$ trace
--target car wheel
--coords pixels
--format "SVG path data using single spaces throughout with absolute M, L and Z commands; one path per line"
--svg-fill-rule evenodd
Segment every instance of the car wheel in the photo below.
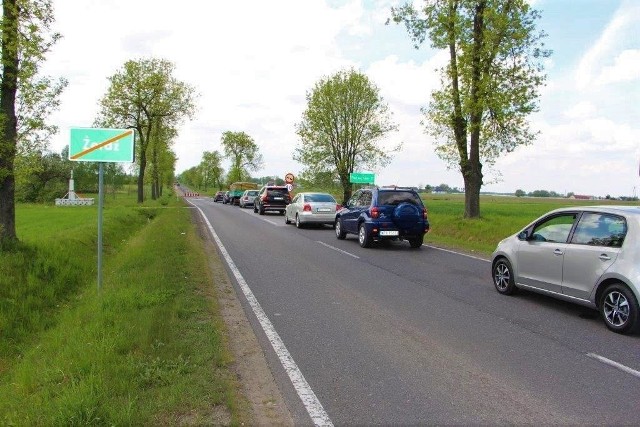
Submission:
M 422 246 L 423 242 L 423 236 L 418 236 L 420 237 L 411 238 L 409 239 L 409 243 L 411 248 L 419 248 Z
M 366 228 L 364 224 L 361 224 L 359 228 L 358 237 L 359 243 L 361 247 L 366 248 L 370 246 L 371 242 L 371 240 L 369 236 L 366 231 Z
M 254 205 L 254 210 L 253 208 L 254 213 L 257 213 L 258 212 L 257 207 L 257 205 Z
M 285 224 L 291 224 L 291 222 L 285 210 L 285 216 L 284 221 L 285 219 Z
M 334 228 L 336 236 L 338 239 L 343 240 L 346 238 L 346 232 L 343 231 L 342 228 L 340 219 L 336 219 L 334 224 Z
M 614 283 L 607 287 L 601 297 L 599 308 L 604 321 L 607 327 L 611 330 L 618 333 L 625 333 L 635 329 L 637 322 L 639 309 L 637 300 L 634 295 L 626 286 L 621 283 Z
M 511 295 L 516 291 L 514 275 L 513 274 L 513 270 L 508 260 L 504 258 L 499 258 L 494 264 L 492 270 L 493 281 L 496 289 L 499 293 L 506 295 Z
M 302 228 L 303 226 L 300 221 L 299 215 L 297 213 L 295 219 L 295 224 L 297 228 Z
M 259 215 L 264 215 L 265 213 L 265 209 L 261 207 L 257 209 L 259 210 L 258 211 Z

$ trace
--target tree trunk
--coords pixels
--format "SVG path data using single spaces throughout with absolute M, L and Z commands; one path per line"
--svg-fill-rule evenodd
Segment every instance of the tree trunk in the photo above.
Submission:
M 463 168 L 463 177 L 465 185 L 465 218 L 480 218 L 480 191 L 483 181 L 480 159 L 480 131 L 482 124 L 483 105 L 480 93 L 481 79 L 481 53 L 484 42 L 484 32 L 485 28 L 484 19 L 484 13 L 486 6 L 486 2 L 482 0 L 477 3 L 475 10 L 473 34 L 474 45 L 473 45 L 471 79 L 471 110 L 469 120 L 469 126 L 468 130 L 470 138 L 469 151 L 469 157 Z
M 465 187 L 465 203 L 464 218 L 480 218 L 480 192 L 482 184 L 482 172 L 468 162 L 467 170 L 463 172 L 463 176 Z
M 15 110 L 15 104 L 17 88 L 17 77 L 19 64 L 18 47 L 18 35 L 19 9 L 16 0 L 4 0 L 2 3 L 3 7 L 2 34 L 2 62 L 4 66 L 0 88 L 0 124 L 2 141 L 0 141 L 0 245 L 17 241 L 15 222 L 15 183 L 14 164 L 16 152 L 17 136 L 17 122 Z
M 347 176 L 340 176 L 341 184 L 343 188 L 343 199 L 342 204 L 343 206 L 347 204 L 347 203 L 351 197 L 352 193 L 352 185 L 349 180 L 349 175 L 345 175 Z
M 141 153 L 140 158 L 139 169 L 139 173 L 137 183 L 138 190 L 137 199 L 138 203 L 144 203 L 144 178 L 146 166 L 146 155 L 143 153 Z

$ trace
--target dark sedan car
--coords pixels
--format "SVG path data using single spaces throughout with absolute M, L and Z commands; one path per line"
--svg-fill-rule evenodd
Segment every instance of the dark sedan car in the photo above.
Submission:
M 223 191 L 220 191 L 216 192 L 213 198 L 213 201 L 216 202 L 221 202 L 224 200 L 224 196 L 225 192 Z
M 286 186 L 263 186 L 254 201 L 254 212 L 264 215 L 265 211 L 277 211 L 281 214 L 285 213 L 286 206 L 291 202 L 291 197 Z

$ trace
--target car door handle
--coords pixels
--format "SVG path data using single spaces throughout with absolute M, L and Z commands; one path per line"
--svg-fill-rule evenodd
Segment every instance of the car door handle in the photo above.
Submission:
M 603 261 L 608 261 L 612 259 L 605 253 L 604 253 L 599 256 L 599 259 Z
M 554 255 L 563 255 L 563 251 L 560 249 L 555 249 L 554 251 Z

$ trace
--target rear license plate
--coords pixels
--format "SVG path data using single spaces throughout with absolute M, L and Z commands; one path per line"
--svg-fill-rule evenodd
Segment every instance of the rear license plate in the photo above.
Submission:
M 283 197 L 275 197 L 272 199 L 277 200 L 283 200 Z
M 317 212 L 331 212 L 331 209 L 329 208 L 319 208 L 318 207 Z
M 398 236 L 399 234 L 399 232 L 397 231 L 380 231 L 379 235 L 382 236 Z

